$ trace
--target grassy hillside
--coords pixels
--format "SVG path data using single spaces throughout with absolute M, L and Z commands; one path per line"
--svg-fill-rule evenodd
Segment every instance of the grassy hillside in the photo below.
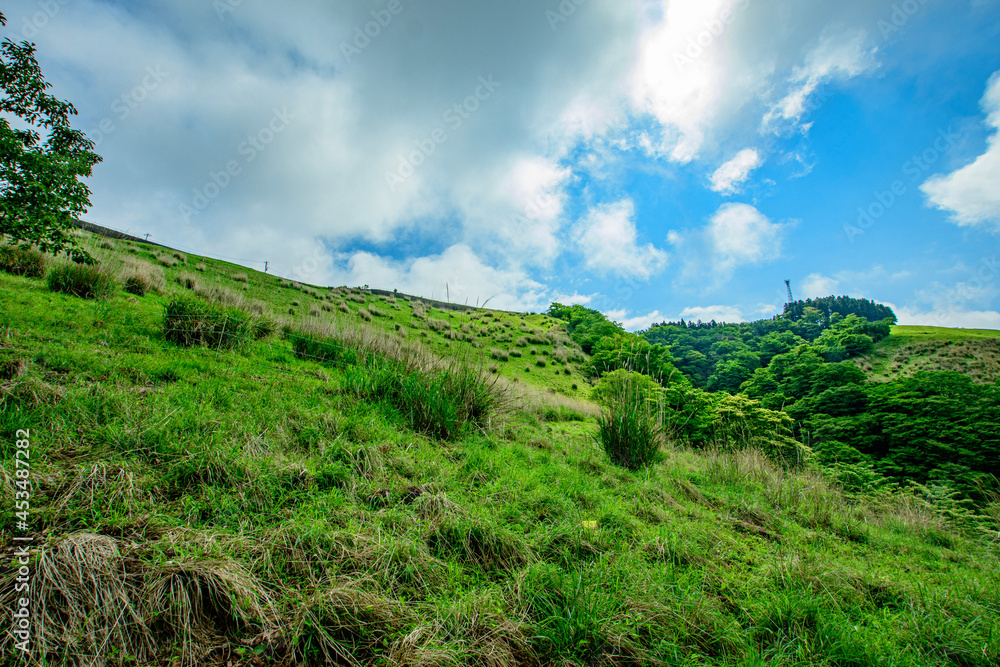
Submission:
M 33 664 L 212 665 L 997 665 L 1000 657 L 1000 521 L 943 498 L 886 490 L 854 468 L 837 477 L 812 468 L 783 468 L 755 451 L 694 451 L 669 447 L 661 462 L 635 473 L 611 465 L 593 438 L 597 428 L 579 369 L 586 360 L 552 318 L 488 311 L 466 313 L 426 309 L 415 301 L 289 283 L 222 262 L 119 242 L 90 241 L 123 276 L 144 272 L 157 289 L 141 297 L 118 291 L 108 300 L 90 300 L 50 291 L 44 279 L 0 274 L 0 432 L 4 469 L 0 541 L 10 554 L 20 531 L 15 510 L 17 430 L 30 430 Z M 348 346 L 421 362 L 424 373 L 481 363 L 496 404 L 453 439 L 434 438 L 415 426 L 416 400 L 372 389 L 382 366 L 345 355 Z M 229 304 L 260 315 L 253 337 L 230 348 L 175 345 L 164 308 L 179 295 Z M 311 336 L 339 341 L 339 357 L 322 363 L 296 352 L 296 341 Z M 0 568 L 3 604 L 15 608 L 16 563 L 7 559 Z M 10 633 L 0 639 L 4 664 L 20 661 Z
M 916 326 L 894 326 L 890 337 L 878 344 L 874 353 L 856 360 L 860 368 L 866 372 L 872 380 L 883 381 L 898 377 L 908 377 L 921 370 L 941 370 L 961 372 L 971 377 L 978 382 L 990 383 L 1000 380 L 1000 331 Z

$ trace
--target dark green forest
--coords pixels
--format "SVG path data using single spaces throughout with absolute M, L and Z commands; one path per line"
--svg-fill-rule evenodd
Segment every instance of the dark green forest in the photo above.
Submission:
M 978 384 L 960 372 L 924 372 L 882 383 L 871 382 L 851 359 L 869 354 L 888 336 L 897 320 L 892 308 L 867 300 L 833 296 L 787 304 L 781 316 L 747 323 L 664 322 L 632 334 L 591 308 L 553 304 L 548 314 L 566 322 L 571 337 L 591 355 L 590 380 L 596 382 L 611 372 L 625 370 L 646 374 L 661 387 L 666 408 L 664 422 L 673 439 L 697 447 L 733 445 L 739 434 L 768 434 L 767 442 L 788 442 L 784 454 L 798 456 L 802 452 L 858 483 L 876 487 L 919 483 L 930 493 L 953 493 L 980 501 L 987 490 L 996 489 L 1000 468 L 1000 384 Z

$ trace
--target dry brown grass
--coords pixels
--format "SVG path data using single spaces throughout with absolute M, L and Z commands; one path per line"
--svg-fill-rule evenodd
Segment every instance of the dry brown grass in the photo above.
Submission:
M 227 637 L 247 628 L 265 632 L 277 627 L 277 617 L 270 595 L 255 577 L 239 563 L 228 559 L 210 559 L 202 557 L 167 561 L 154 567 L 146 573 L 146 587 L 143 595 L 147 609 L 147 622 L 160 642 L 174 643 L 180 646 L 182 665 L 200 665 L 212 651 L 228 645 Z
M 304 664 L 340 664 L 360 667 L 379 655 L 392 636 L 408 625 L 409 616 L 405 608 L 397 601 L 388 599 L 370 590 L 377 589 L 375 583 L 369 580 L 338 579 L 297 603 L 297 612 L 291 624 L 290 635 L 294 640 L 293 653 L 296 659 Z
M 143 662 L 153 659 L 156 644 L 141 603 L 144 598 L 142 577 L 137 575 L 113 538 L 84 532 L 68 534 L 58 541 L 41 547 L 28 593 L 32 602 L 34 655 L 53 664 L 81 665 L 102 664 L 114 653 L 127 652 Z M 6 609 L 14 608 L 14 601 L 21 593 L 15 592 L 14 573 L 4 583 L 2 599 Z M 11 636 L 4 632 L 0 644 L 9 655 Z

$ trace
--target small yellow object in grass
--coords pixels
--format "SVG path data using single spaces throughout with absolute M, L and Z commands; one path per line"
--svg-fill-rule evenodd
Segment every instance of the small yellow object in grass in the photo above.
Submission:
M 585 529 L 594 530 L 598 528 L 598 521 L 582 521 L 582 525 Z

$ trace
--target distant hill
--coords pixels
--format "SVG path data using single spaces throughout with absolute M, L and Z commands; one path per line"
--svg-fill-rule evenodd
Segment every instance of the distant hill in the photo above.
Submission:
M 857 364 L 872 381 L 885 381 L 900 377 L 909 377 L 920 371 L 954 371 L 967 375 L 979 383 L 991 383 L 1000 380 L 1000 331 L 913 326 L 894 326 L 890 337 L 880 342 L 873 353 L 856 359 Z

